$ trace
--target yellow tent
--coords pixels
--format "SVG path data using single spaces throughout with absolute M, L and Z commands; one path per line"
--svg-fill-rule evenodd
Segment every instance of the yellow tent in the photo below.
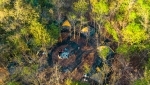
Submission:
M 64 22 L 62 25 L 63 26 L 71 27 L 71 25 L 69 21 L 67 20 L 65 21 Z
M 89 32 L 89 28 L 88 27 L 84 27 L 81 31 L 82 32 Z

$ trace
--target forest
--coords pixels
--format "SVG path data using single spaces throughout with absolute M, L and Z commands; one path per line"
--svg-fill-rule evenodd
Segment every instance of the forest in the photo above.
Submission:
M 150 17 L 150 0 L 0 0 L 0 85 L 150 85 Z

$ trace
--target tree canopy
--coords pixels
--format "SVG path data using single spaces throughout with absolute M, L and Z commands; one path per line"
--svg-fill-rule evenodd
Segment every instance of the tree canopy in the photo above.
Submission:
M 132 61 L 137 63 L 135 56 L 139 57 L 141 61 L 138 63 L 142 63 L 142 66 L 139 65 L 131 67 L 137 69 L 140 74 L 138 77 L 133 74 L 135 78 L 131 78 L 130 83 L 131 84 L 139 85 L 143 84 L 147 85 L 150 84 L 149 80 L 150 80 L 149 76 L 150 70 L 149 66 L 150 60 L 150 24 L 150 0 L 0 0 L 0 66 L 6 68 L 9 64 L 13 62 L 17 63 L 19 70 L 15 71 L 10 76 L 7 83 L 11 85 L 15 85 L 23 84 L 23 82 L 28 82 L 27 85 L 34 81 L 34 84 L 37 84 L 36 75 L 40 69 L 39 58 L 38 53 L 41 52 L 46 58 L 49 56 L 48 53 L 55 45 L 56 43 L 60 43 L 59 38 L 66 38 L 70 40 L 79 42 L 81 45 L 84 41 L 83 36 L 81 36 L 82 32 L 88 32 L 89 30 L 85 28 L 81 30 L 84 27 L 91 26 L 94 31 L 97 31 L 91 36 L 86 37 L 87 47 L 88 49 L 88 45 L 94 48 L 99 57 L 101 57 L 104 62 L 110 51 L 109 47 L 114 51 L 115 55 L 114 60 L 123 62 L 124 67 L 120 70 L 125 71 L 125 66 L 129 67 L 133 65 Z M 69 37 L 62 32 L 64 26 L 69 26 L 70 28 L 68 32 L 70 33 Z M 111 40 L 110 44 L 103 42 L 107 39 Z M 75 82 L 71 80 L 66 80 L 67 85 L 68 85 L 68 81 L 71 84 Z M 117 77 L 119 82 L 122 78 L 118 73 Z M 90 67 L 85 65 L 86 69 L 88 69 L 86 73 L 90 72 L 89 69 Z M 114 67 L 108 67 L 109 71 Z M 98 67 L 99 71 L 102 69 Z M 55 73 L 57 73 L 56 69 L 55 67 Z M 115 83 L 118 81 L 114 79 Z M 96 41 L 97 45 L 94 45 Z M 71 37 L 73 33 L 73 38 Z M 108 48 L 103 48 L 107 46 Z M 22 80 L 17 80 L 19 78 Z M 141 82 L 144 81 L 144 83 Z

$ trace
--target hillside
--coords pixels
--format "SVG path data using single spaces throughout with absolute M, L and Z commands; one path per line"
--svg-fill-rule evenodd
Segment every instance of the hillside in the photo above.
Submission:
M 150 13 L 150 1 L 138 0 L 131 0 L 127 1 L 123 0 L 1 0 L 0 3 L 0 85 L 150 85 L 149 71 L 150 73 L 150 63 L 149 59 L 150 55 Z

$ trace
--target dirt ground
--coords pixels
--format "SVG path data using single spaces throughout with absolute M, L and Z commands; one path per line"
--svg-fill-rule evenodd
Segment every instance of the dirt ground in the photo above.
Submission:
M 96 51 L 96 47 L 95 46 L 96 44 L 94 36 L 89 42 L 84 38 L 76 35 L 76 39 L 73 39 L 73 37 L 68 38 L 69 34 L 70 33 L 62 33 L 62 41 L 64 40 L 71 39 L 69 40 L 75 42 L 82 48 L 78 52 L 70 56 L 69 59 L 59 59 L 58 57 L 58 53 L 67 46 L 67 44 L 59 46 L 60 47 L 55 48 L 55 50 L 52 54 L 52 58 L 53 62 L 58 64 L 59 66 L 64 67 L 68 67 L 72 68 L 72 71 L 68 73 L 69 72 L 65 72 L 61 73 L 60 77 L 62 81 L 71 76 L 72 79 L 76 80 L 80 80 L 84 77 L 83 76 L 85 73 L 84 65 L 87 64 L 89 68 L 91 68 L 96 58 L 96 55 L 98 55 Z M 144 60 L 141 60 L 140 54 L 139 56 L 135 55 L 132 56 L 130 61 L 127 61 L 124 56 L 116 54 L 111 67 L 111 75 L 108 77 L 110 77 L 108 81 L 109 81 L 109 84 L 124 85 L 129 85 L 131 81 L 133 81 L 140 77 L 142 75 L 143 71 L 142 66 L 145 60 L 145 58 L 141 58 Z M 117 45 L 115 43 L 111 43 L 111 46 L 110 46 L 114 51 Z M 80 58 L 77 58 L 78 57 Z
M 55 52 L 52 53 L 52 58 L 53 62 L 57 63 L 59 66 L 64 67 L 68 67 L 73 68 L 69 75 L 71 75 L 71 77 L 75 80 L 81 80 L 83 76 L 85 73 L 84 65 L 87 64 L 88 68 L 91 68 L 96 58 L 95 58 L 96 56 L 95 55 L 97 54 L 95 49 L 92 45 L 91 47 L 91 43 L 87 43 L 86 41 L 87 41 L 86 39 L 81 37 L 79 38 L 80 37 L 76 35 L 76 39 L 73 39 L 71 36 L 70 41 L 76 42 L 79 45 L 81 49 L 76 53 L 72 55 L 67 59 L 59 59 L 58 56 L 59 52 L 67 46 L 68 45 L 63 45 L 56 48 Z M 65 72 L 61 74 L 61 76 L 62 80 L 66 79 L 68 76 L 68 72 L 65 73 Z M 62 33 L 62 40 L 66 40 L 68 35 L 70 34 L 66 33 Z

